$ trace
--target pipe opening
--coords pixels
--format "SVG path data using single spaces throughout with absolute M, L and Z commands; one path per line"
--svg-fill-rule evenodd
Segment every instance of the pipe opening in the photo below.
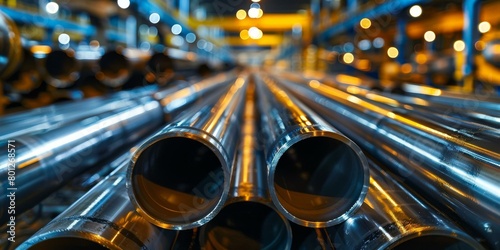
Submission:
M 255 202 L 237 202 L 225 206 L 217 216 L 213 220 L 206 224 L 200 233 L 200 243 L 203 248 L 208 250 L 213 249 L 285 249 L 290 248 L 291 242 L 291 230 L 287 221 L 284 217 L 280 216 L 277 211 L 266 205 Z
M 388 248 L 390 249 L 399 250 L 415 250 L 419 249 L 438 250 L 444 249 L 449 250 L 471 250 L 476 248 L 471 245 L 460 239 L 452 237 L 441 235 L 427 235 L 425 236 L 421 236 L 409 239 L 396 245 Z
M 365 168 L 358 154 L 346 142 L 336 138 L 322 136 L 306 138 L 290 146 L 280 158 L 276 166 L 274 178 L 274 186 L 277 198 L 285 210 L 299 219 L 311 222 L 326 222 L 340 217 L 350 210 L 360 198 L 365 180 Z
M 182 137 L 170 137 L 156 142 L 144 150 L 137 159 L 132 174 L 132 183 L 134 196 L 143 211 L 150 216 L 167 224 L 181 224 L 195 222 L 207 216 L 217 205 L 222 196 L 224 185 L 224 176 L 223 165 L 216 153 L 211 148 L 200 141 L 194 139 Z
M 44 250 L 48 249 L 55 250 L 64 250 L 68 249 L 77 250 L 89 250 L 87 249 L 103 250 L 110 249 L 96 242 L 88 240 L 88 239 L 72 237 L 58 237 L 56 238 L 46 239 L 31 246 L 29 249 L 38 250 L 36 249 Z

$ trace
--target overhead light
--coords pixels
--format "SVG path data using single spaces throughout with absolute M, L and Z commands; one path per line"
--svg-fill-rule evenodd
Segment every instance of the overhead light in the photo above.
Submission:
M 246 40 L 250 38 L 249 35 L 248 30 L 244 29 L 245 30 L 240 31 L 240 37 L 242 40 Z
M 382 48 L 384 46 L 385 42 L 383 38 L 379 37 L 378 37 L 374 39 L 373 42 L 373 47 L 378 48 Z
M 248 16 L 251 18 L 258 18 L 259 14 L 259 9 L 253 8 L 252 8 L 248 10 Z
M 465 49 L 465 45 L 464 41 L 460 40 L 458 40 L 454 42 L 453 47 L 455 51 L 460 52 L 464 50 Z
M 253 3 L 250 5 L 250 9 L 255 8 L 256 9 L 260 9 L 260 5 L 257 3 Z
M 343 61 L 347 64 L 349 64 L 353 62 L 354 60 L 354 55 L 351 53 L 345 53 L 343 56 Z
M 248 31 L 249 37 L 256 40 L 262 38 L 263 34 L 263 32 L 259 29 L 256 27 L 251 27 Z
M 59 9 L 59 5 L 57 3 L 53 2 L 50 2 L 46 4 L 45 9 L 47 13 L 51 14 L 55 14 L 57 13 Z
M 389 49 L 388 47 L 387 54 L 390 58 L 396 58 L 399 54 L 399 53 L 398 49 L 394 47 L 390 47 Z
M 245 10 L 241 9 L 237 11 L 236 15 L 237 19 L 242 20 L 246 18 L 247 14 Z
M 491 24 L 489 22 L 485 21 L 481 22 L 478 26 L 478 28 L 481 33 L 485 33 L 489 31 L 490 31 L 491 27 Z
M 128 0 L 117 0 L 117 3 L 119 7 L 123 9 L 127 9 L 130 5 L 130 1 Z
M 171 28 L 171 32 L 175 35 L 179 35 L 182 31 L 182 26 L 178 24 L 174 24 Z
M 427 31 L 426 33 L 425 31 L 424 38 L 427 42 L 433 42 L 435 40 L 436 36 L 434 32 L 432 31 Z
M 196 39 L 196 35 L 193 33 L 188 33 L 186 36 L 186 41 L 189 43 L 193 43 Z
M 63 33 L 58 36 L 58 40 L 60 44 L 65 45 L 69 44 L 70 40 L 70 36 L 68 34 L 64 33 Z
M 371 23 L 370 19 L 366 18 L 364 18 L 360 20 L 360 25 L 363 29 L 367 29 L 371 27 Z
M 412 6 L 409 10 L 409 12 L 411 16 L 417 18 L 415 17 L 419 17 L 422 13 L 422 9 L 419 5 L 416 5 Z
M 152 24 L 157 24 L 160 20 L 160 15 L 157 13 L 152 13 L 151 15 L 150 13 L 149 20 Z
M 252 2 L 256 2 L 254 3 L 260 2 L 260 0 L 252 0 Z

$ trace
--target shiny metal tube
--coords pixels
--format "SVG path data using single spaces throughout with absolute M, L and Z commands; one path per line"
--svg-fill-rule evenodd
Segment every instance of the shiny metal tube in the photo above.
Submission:
M 142 216 L 152 223 L 162 228 L 182 230 L 200 226 L 212 219 L 220 210 L 226 200 L 230 185 L 230 174 L 240 133 L 240 123 L 244 102 L 247 76 L 243 75 L 236 79 L 229 89 L 219 98 L 212 100 L 208 99 L 193 108 L 194 112 L 182 115 L 139 147 L 131 161 L 127 177 L 127 183 L 130 199 Z
M 8 77 L 18 66 L 22 59 L 21 35 L 14 22 L 9 18 L 4 13 L 0 11 L 0 44 L 3 46 L 0 46 L 0 79 Z
M 135 101 L 134 105 L 122 108 L 99 115 L 90 117 L 38 135 L 25 135 L 17 137 L 14 141 L 2 141 L 2 147 L 7 148 L 7 144 L 14 145 L 9 147 L 15 149 L 15 158 L 9 157 L 7 153 L 0 155 L 0 179 L 1 187 L 5 190 L 15 187 L 15 203 L 15 210 L 18 214 L 30 208 L 74 177 L 93 166 L 101 160 L 105 159 L 118 151 L 128 146 L 151 133 L 163 124 L 163 114 L 160 106 L 157 101 L 149 97 L 143 97 Z M 1 195 L 0 200 L 2 215 L 0 221 L 3 223 L 9 217 L 6 211 L 10 203 L 9 197 Z M 8 177 L 15 175 L 15 182 L 10 184 Z
M 0 117 L 0 141 L 4 140 L 15 139 L 20 135 L 36 133 L 43 133 L 49 130 L 55 129 L 69 123 L 89 117 L 101 114 L 118 109 L 135 105 L 136 101 L 134 99 L 149 95 L 157 91 L 156 87 L 149 86 L 132 91 L 124 91 L 112 95 L 65 103 L 57 104 L 35 109 L 16 113 Z
M 326 245 L 332 246 L 336 249 L 412 249 L 416 248 L 423 249 L 429 248 L 434 249 L 484 249 L 481 245 L 433 208 L 420 200 L 398 183 L 375 163 L 370 160 L 370 187 L 362 207 L 344 223 L 325 229 L 327 236 Z M 311 234 L 300 248 L 305 249 L 311 249 L 326 243 L 318 242 L 316 234 Z
M 409 84 L 403 84 L 404 91 L 410 95 L 423 98 L 429 101 L 458 107 L 466 109 L 473 110 L 477 108 L 484 109 L 488 109 L 494 112 L 499 112 L 500 108 L 500 97 L 494 95 L 489 93 L 479 94 L 469 94 L 447 91 L 431 87 L 418 85 L 414 84 Z
M 261 121 L 262 136 L 265 141 L 266 162 L 268 169 L 268 185 L 271 198 L 277 209 L 290 220 L 298 224 L 309 227 L 324 227 L 334 225 L 346 220 L 360 207 L 367 192 L 369 176 L 368 165 L 364 155 L 359 147 L 351 140 L 329 125 L 312 111 L 286 92 L 278 87 L 275 81 L 265 75 L 262 77 L 255 75 L 257 86 L 260 111 L 263 115 Z
M 232 171 L 232 182 L 227 203 L 215 217 L 201 228 L 199 238 L 201 249 L 290 249 L 292 240 L 291 229 L 288 220 L 277 211 L 272 204 L 267 194 L 266 171 L 262 148 L 258 141 L 258 130 L 257 125 L 258 117 L 256 113 L 254 85 L 250 84 L 247 91 L 241 138 L 236 164 Z
M 117 170 L 93 188 L 62 213 L 16 249 L 114 249 L 118 250 L 125 249 L 171 249 L 175 242 L 177 232 L 158 228 L 148 222 L 137 213 L 130 201 L 126 191 L 125 178 L 128 161 L 125 161 Z
M 498 237 L 500 230 L 500 152 L 498 144 L 499 130 L 488 127 L 476 126 L 474 130 L 473 124 L 465 124 L 465 130 L 460 123 L 450 124 L 456 127 L 443 126 L 421 117 L 398 113 L 371 101 L 361 99 L 355 96 L 313 80 L 307 83 L 285 83 L 300 98 L 338 128 L 348 135 L 362 147 L 389 167 L 407 183 L 420 192 L 442 209 L 453 214 L 488 242 L 491 248 L 500 249 L 500 241 Z

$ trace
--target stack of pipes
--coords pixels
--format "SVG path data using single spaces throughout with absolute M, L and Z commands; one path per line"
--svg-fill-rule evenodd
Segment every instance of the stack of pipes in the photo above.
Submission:
M 18 249 L 167 249 L 408 249 L 425 247 L 435 249 L 500 249 L 498 233 L 500 229 L 500 158 L 498 147 L 499 130 L 488 125 L 477 125 L 479 109 L 475 111 L 476 120 L 457 122 L 468 114 L 435 114 L 403 98 L 387 103 L 390 97 L 355 86 L 340 86 L 297 74 L 249 70 L 244 72 L 223 74 L 191 85 L 184 85 L 159 92 L 155 90 L 130 99 L 134 104 L 83 117 L 74 117 L 72 122 L 18 137 L 26 149 L 18 151 L 22 161 L 18 177 L 27 176 L 24 182 L 50 181 L 60 162 L 92 146 L 90 154 L 66 175 L 73 177 L 96 162 L 110 156 L 106 151 L 119 151 L 113 145 L 130 147 L 114 171 L 65 211 L 21 245 Z M 34 193 L 26 203 L 27 209 L 63 184 L 57 183 Z M 72 124 L 87 125 L 84 130 Z M 165 126 L 154 133 L 165 122 Z

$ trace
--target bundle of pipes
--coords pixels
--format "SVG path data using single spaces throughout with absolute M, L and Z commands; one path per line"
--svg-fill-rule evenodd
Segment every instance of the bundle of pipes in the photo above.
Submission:
M 180 232 L 165 230 L 158 228 L 149 223 L 136 212 L 127 195 L 125 182 L 126 168 L 131 154 L 117 169 L 88 192 L 71 206 L 16 249 L 117 249 L 178 249 L 176 239 Z
M 15 205 L 16 213 L 19 214 L 29 209 L 77 175 L 94 166 L 99 162 L 119 152 L 128 148 L 153 132 L 163 124 L 166 118 L 179 114 L 208 93 L 225 86 L 236 77 L 232 72 L 201 81 L 190 86 L 180 86 L 167 89 L 154 94 L 157 98 L 147 95 L 141 95 L 126 102 L 128 104 L 113 110 L 106 110 L 101 113 L 82 118 L 43 133 L 26 134 L 1 142 L 15 146 L 15 162 L 6 154 L 0 155 L 0 175 L 1 185 L 4 190 L 15 187 Z M 4 223 L 10 217 L 6 210 L 10 203 L 10 198 L 6 196 L 0 197 L 1 213 L 0 222 Z M 15 174 L 16 182 L 10 182 L 8 177 Z M 116 102 L 112 97 L 110 102 Z M 6 149 L 7 145 L 2 144 Z
M 269 199 L 266 183 L 266 168 L 264 160 L 262 147 L 257 139 L 259 135 L 257 124 L 259 119 L 256 111 L 255 88 L 255 84 L 249 84 L 245 104 L 241 139 L 236 164 L 232 171 L 232 182 L 228 200 L 218 215 L 201 228 L 199 238 L 201 249 L 290 249 L 292 236 L 289 221 L 276 210 Z
M 240 126 L 248 77 L 247 73 L 242 73 L 221 97 L 201 103 L 190 112 L 181 116 L 142 144 L 135 153 L 131 161 L 127 176 L 127 184 L 130 198 L 140 214 L 147 220 L 153 224 L 163 228 L 180 230 L 198 227 L 212 219 L 220 210 L 226 201 L 230 185 L 230 176 L 231 168 L 235 159 L 236 150 L 240 136 Z
M 323 120 L 311 110 L 285 91 L 277 86 L 274 80 L 263 73 L 263 77 L 254 75 L 257 85 L 260 111 L 263 115 L 261 119 L 261 125 L 265 148 L 268 171 L 268 187 L 273 202 L 278 209 L 282 213 L 290 220 L 301 225 L 314 228 L 331 226 L 345 221 L 360 207 L 367 192 L 369 176 L 367 162 L 360 148 L 353 142 Z
M 300 75 L 288 73 L 287 77 L 312 80 L 317 79 L 324 83 L 335 87 L 354 95 L 361 95 L 371 100 L 406 109 L 408 109 L 412 112 L 418 112 L 439 114 L 456 118 L 461 120 L 473 122 L 489 126 L 496 128 L 500 127 L 500 99 L 489 94 L 464 95 L 426 86 L 407 84 L 403 86 L 410 91 L 407 95 L 389 93 L 375 90 L 370 91 L 374 86 L 378 86 L 377 82 L 369 78 L 356 76 L 345 74 L 322 74 L 318 72 L 309 72 L 304 75 Z
M 433 208 L 419 199 L 406 189 L 374 162 L 370 159 L 370 187 L 366 198 L 361 208 L 344 223 L 328 228 L 319 232 L 311 232 L 307 235 L 303 235 L 303 241 L 297 249 L 406 249 L 484 249 L 481 245 Z
M 314 80 L 297 82 L 297 78 L 291 79 L 283 75 L 281 83 L 307 104 L 364 148 L 368 152 L 384 163 L 406 183 L 422 193 L 437 206 L 455 217 L 474 233 L 486 240 L 485 244 L 494 249 L 500 248 L 500 241 L 498 237 L 500 230 L 500 156 L 498 147 L 499 135 L 498 129 L 471 123 L 462 123 L 440 124 L 421 116 L 408 113 L 401 113 L 400 109 L 377 103 L 365 98 L 358 97 Z

